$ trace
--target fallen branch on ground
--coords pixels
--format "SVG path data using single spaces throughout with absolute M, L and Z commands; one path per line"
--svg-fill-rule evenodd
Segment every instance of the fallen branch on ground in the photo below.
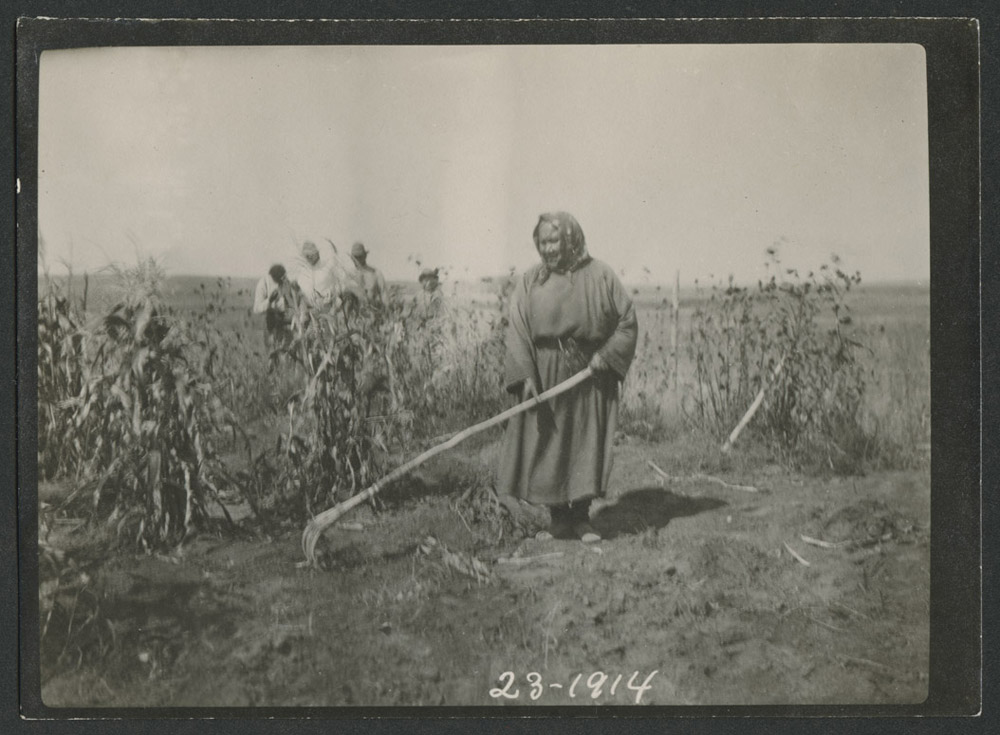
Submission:
M 785 548 L 791 555 L 795 559 L 800 563 L 805 566 L 810 566 L 810 563 L 801 556 L 788 544 L 784 543 Z
M 841 603 L 837 602 L 833 602 L 832 605 L 843 609 L 854 615 L 867 620 L 870 620 L 870 617 Z
M 828 542 L 813 538 L 804 535 L 800 535 L 800 539 L 806 543 L 823 548 L 843 548 L 850 549 L 867 548 L 893 539 L 892 533 L 888 533 L 881 536 L 875 536 L 853 539 L 849 539 L 838 542 Z
M 800 534 L 800 539 L 804 542 L 811 545 L 829 549 L 841 548 L 852 543 L 851 541 L 831 542 L 825 541 Z
M 759 492 L 758 488 L 752 486 L 729 483 L 718 478 L 700 473 L 696 473 L 690 476 L 673 476 L 668 474 L 654 463 L 651 460 L 646 462 L 663 480 L 676 482 L 708 481 L 718 484 L 728 489 L 740 490 L 747 492 Z

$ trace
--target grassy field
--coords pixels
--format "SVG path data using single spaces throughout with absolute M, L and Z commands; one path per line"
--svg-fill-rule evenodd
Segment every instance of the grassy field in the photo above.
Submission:
M 322 569 L 298 568 L 302 510 L 279 471 L 254 464 L 285 437 L 307 375 L 288 362 L 273 370 L 264 347 L 262 325 L 250 313 L 252 280 L 173 276 L 161 285 L 168 317 L 190 325 L 194 355 L 202 332 L 212 353 L 210 390 L 238 419 L 240 432 L 205 430 L 227 471 L 255 482 L 220 492 L 210 523 L 179 542 L 137 553 L 114 533 L 121 518 L 89 517 L 77 498 L 81 478 L 55 475 L 40 486 L 43 701 L 52 706 L 654 704 L 822 704 L 919 702 L 926 696 L 929 619 L 929 294 L 924 287 L 861 285 L 846 294 L 865 389 L 860 420 L 866 447 L 848 473 L 819 462 L 792 462 L 751 422 L 731 454 L 718 451 L 726 434 L 699 423 L 691 398 L 698 388 L 690 335 L 708 291 L 681 293 L 676 373 L 670 340 L 672 313 L 663 287 L 643 286 L 633 291 L 640 327 L 638 354 L 624 386 L 612 489 L 592 518 L 605 539 L 595 546 L 533 538 L 548 518 L 537 508 L 498 506 L 490 491 L 499 451 L 499 429 L 431 462 L 329 531 L 321 544 Z M 420 409 L 380 461 L 390 469 L 437 437 L 487 417 L 503 406 L 498 357 L 503 280 L 444 286 L 453 318 L 444 386 L 436 387 L 417 340 L 409 343 L 407 387 Z M 88 278 L 85 324 L 99 323 L 120 297 L 109 277 Z M 54 285 L 78 305 L 84 296 L 82 278 Z M 416 284 L 398 284 L 404 305 L 417 294 Z

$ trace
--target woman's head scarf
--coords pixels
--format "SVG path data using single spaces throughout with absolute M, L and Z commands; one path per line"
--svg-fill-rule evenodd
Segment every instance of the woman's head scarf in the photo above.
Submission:
M 573 215 L 566 212 L 554 212 L 541 214 L 533 232 L 533 239 L 537 250 L 539 242 L 539 233 L 543 224 L 548 224 L 557 229 L 565 255 L 562 266 L 551 270 L 543 261 L 537 277 L 538 283 L 544 283 L 548 278 L 551 272 L 564 273 L 575 271 L 588 262 L 590 258 L 587 252 L 585 237 L 581 227 Z

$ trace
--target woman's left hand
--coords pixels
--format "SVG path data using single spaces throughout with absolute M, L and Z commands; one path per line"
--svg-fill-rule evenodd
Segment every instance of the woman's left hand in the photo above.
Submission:
M 589 366 L 592 371 L 596 373 L 605 372 L 611 369 L 608 363 L 599 352 L 595 352 L 590 361 Z

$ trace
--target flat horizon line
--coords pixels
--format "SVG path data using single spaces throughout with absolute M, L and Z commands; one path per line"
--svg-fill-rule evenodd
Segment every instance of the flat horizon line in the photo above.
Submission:
M 930 277 L 893 277 L 867 278 L 862 274 L 861 288 L 868 286 L 889 286 L 894 287 L 911 286 L 930 287 Z M 172 273 L 167 275 L 165 279 L 201 279 L 208 280 L 229 279 L 256 282 L 261 276 L 241 275 L 228 275 L 197 273 Z M 441 284 L 474 284 L 501 281 L 509 275 L 506 273 L 473 277 L 444 277 Z M 713 285 L 723 285 L 729 276 L 706 277 L 681 282 L 681 289 L 709 288 Z M 673 285 L 671 281 L 639 281 L 622 277 L 622 283 L 627 286 L 640 289 L 653 288 L 670 289 Z M 114 278 L 115 274 L 107 272 L 103 268 L 96 271 L 83 271 L 72 273 L 72 278 L 80 278 L 85 275 L 91 278 Z M 417 284 L 419 279 L 415 276 L 411 279 L 387 278 L 389 284 Z M 743 281 L 734 277 L 734 283 L 738 285 L 756 282 L 760 277 Z M 54 274 L 49 273 L 49 277 L 61 279 L 70 278 L 70 273 Z M 42 271 L 38 271 L 39 278 L 47 275 Z

